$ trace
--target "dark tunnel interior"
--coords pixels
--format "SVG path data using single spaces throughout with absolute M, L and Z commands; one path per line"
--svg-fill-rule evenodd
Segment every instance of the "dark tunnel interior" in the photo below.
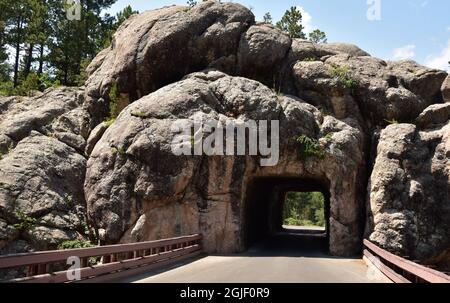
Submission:
M 325 232 L 322 231 L 320 237 L 321 247 L 328 252 L 329 238 L 330 196 L 327 183 L 312 179 L 298 178 L 272 177 L 268 178 L 255 178 L 248 184 L 246 195 L 244 219 L 244 235 L 245 247 L 249 248 L 258 243 L 272 241 L 276 238 L 283 237 L 284 242 L 294 242 L 298 245 L 308 245 L 310 237 L 317 237 L 317 232 L 305 230 L 301 231 L 289 230 L 283 228 L 283 206 L 287 192 L 320 192 L 324 195 L 325 227 Z M 320 240 L 313 240 L 316 242 Z

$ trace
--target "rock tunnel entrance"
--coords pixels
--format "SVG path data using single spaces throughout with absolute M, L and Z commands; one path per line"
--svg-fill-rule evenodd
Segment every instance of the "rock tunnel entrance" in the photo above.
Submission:
M 247 188 L 246 200 L 244 214 L 244 238 L 245 247 L 248 248 L 257 243 L 280 233 L 300 233 L 304 236 L 311 232 L 311 236 L 322 235 L 328 252 L 330 233 L 330 200 L 329 185 L 323 182 L 314 179 L 296 178 L 271 177 L 269 178 L 257 178 L 252 180 L 249 184 Z M 324 217 L 325 225 L 323 231 L 303 230 L 300 232 L 286 226 L 283 221 L 283 211 L 286 200 L 287 194 L 295 192 L 308 193 L 316 192 L 322 194 L 324 199 Z

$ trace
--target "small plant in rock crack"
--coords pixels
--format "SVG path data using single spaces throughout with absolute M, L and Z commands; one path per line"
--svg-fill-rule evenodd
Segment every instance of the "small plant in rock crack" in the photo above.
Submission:
M 26 231 L 31 229 L 36 225 L 37 221 L 37 219 L 30 216 L 21 211 L 17 211 L 16 214 L 19 220 L 19 223 L 14 224 L 13 227 L 21 231 Z
M 50 130 L 46 132 L 45 135 L 50 138 L 53 139 L 57 139 L 57 135 L 55 131 L 54 130 Z
M 146 118 L 147 116 L 147 114 L 143 112 L 139 111 L 137 112 L 133 112 L 132 111 L 131 116 L 141 118 Z
M 71 196 L 67 194 L 66 194 L 63 199 L 64 199 L 64 201 L 69 207 L 73 207 L 74 204 L 72 196 Z
M 304 135 L 300 135 L 296 140 L 298 147 L 299 154 L 302 159 L 306 159 L 310 157 L 315 157 L 321 159 L 325 158 L 325 151 L 324 149 L 317 140 Z
M 117 118 L 120 112 L 119 107 L 119 93 L 117 83 L 114 83 L 111 88 L 109 92 L 108 96 L 110 100 L 109 106 L 110 112 L 110 118 Z
M 274 74 L 273 78 L 273 82 L 272 89 L 273 93 L 280 97 L 281 95 L 282 97 L 282 84 L 281 80 L 279 80 Z
M 331 67 L 331 73 L 333 77 L 337 78 L 340 83 L 346 88 L 349 89 L 353 89 L 357 87 L 358 82 L 354 79 L 348 66 L 342 66 L 335 64 L 334 63 Z
M 113 147 L 112 149 L 112 153 L 114 154 L 125 155 L 126 153 L 126 149 L 123 147 Z
M 320 111 L 323 117 L 327 116 L 331 116 L 333 115 L 332 112 L 331 113 L 328 109 L 324 108 L 320 108 Z
M 399 124 L 399 122 L 395 119 L 387 120 L 386 118 L 385 121 L 388 125 L 392 125 Z
M 334 134 L 333 132 L 329 132 L 331 133 L 327 133 L 324 137 L 327 141 L 331 141 Z
M 103 122 L 103 123 L 105 126 L 106 127 L 110 127 L 116 120 L 116 118 L 112 118 L 110 119 L 109 119 Z
M 300 61 L 307 62 L 314 62 L 319 60 L 315 57 L 307 57 L 303 59 Z

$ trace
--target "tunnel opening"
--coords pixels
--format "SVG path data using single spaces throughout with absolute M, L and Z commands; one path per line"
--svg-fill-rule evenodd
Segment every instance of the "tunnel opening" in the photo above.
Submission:
M 294 244 L 299 247 L 306 246 L 310 249 L 319 249 L 328 254 L 329 248 L 330 224 L 330 202 L 329 183 L 322 180 L 302 178 L 268 177 L 270 178 L 255 178 L 247 185 L 246 200 L 243 217 L 244 227 L 244 233 L 243 237 L 246 250 L 262 242 L 278 242 L 281 238 L 283 243 Z M 322 201 L 315 201 L 318 205 L 317 213 L 323 223 L 322 226 L 310 227 L 306 226 L 302 226 L 301 215 L 294 219 L 289 219 L 289 204 L 294 204 L 303 202 L 305 201 L 294 198 L 301 197 L 311 196 L 311 194 Z M 292 224 L 286 224 L 290 220 Z M 297 225 L 295 219 L 299 220 Z M 309 223 L 304 220 L 303 223 Z
M 296 232 L 308 234 L 308 233 L 320 235 L 321 234 L 326 234 L 326 228 L 325 199 L 324 195 L 320 192 L 304 192 L 290 191 L 284 194 L 282 216 L 282 227 L 285 232 Z

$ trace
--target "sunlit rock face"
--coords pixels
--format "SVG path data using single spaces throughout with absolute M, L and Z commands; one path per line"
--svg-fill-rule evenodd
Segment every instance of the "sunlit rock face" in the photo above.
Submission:
M 404 124 L 392 125 L 382 131 L 378 145 L 377 156 L 368 187 L 368 209 L 367 236 L 376 243 L 402 256 L 406 256 L 432 264 L 440 263 L 446 266 L 450 265 L 450 235 L 449 231 L 450 225 L 450 128 L 450 111 L 441 112 L 436 106 L 431 106 L 422 117 L 427 116 L 429 123 L 420 122 L 421 127 L 411 124 Z M 441 117 L 446 114 L 445 120 Z
M 313 106 L 295 97 L 276 95 L 271 89 L 255 81 L 239 77 L 232 77 L 216 71 L 208 71 L 189 75 L 183 80 L 163 88 L 135 102 L 124 110 L 114 124 L 109 128 L 95 147 L 88 162 L 85 190 L 90 216 L 98 227 L 105 230 L 105 240 L 110 243 L 148 240 L 200 232 L 205 236 L 203 243 L 208 252 L 236 252 L 244 250 L 243 234 L 246 221 L 251 214 L 246 213 L 246 185 L 256 178 L 275 176 L 297 178 L 313 178 L 329 186 L 331 197 L 331 251 L 337 254 L 353 254 L 359 249 L 361 225 L 360 217 L 364 198 L 357 190 L 364 184 L 361 180 L 364 170 L 363 134 L 354 120 L 340 121 L 331 116 L 324 116 Z M 259 156 L 175 156 L 171 147 L 173 136 L 171 126 L 181 119 L 193 119 L 201 117 L 206 121 L 221 120 L 234 121 L 259 120 L 279 120 L 280 156 L 275 166 L 262 167 Z M 299 157 L 295 140 L 301 134 L 320 139 L 326 155 L 321 160 L 313 157 L 303 160 Z
M 332 254 L 345 256 L 360 252 L 363 237 L 369 238 L 386 249 L 430 263 L 446 263 L 450 244 L 448 223 L 449 193 L 449 107 L 449 78 L 445 72 L 424 67 L 412 61 L 391 62 L 375 58 L 356 46 L 342 43 L 317 44 L 304 40 L 292 39 L 271 25 L 256 23 L 254 15 L 240 4 L 206 1 L 192 8 L 173 6 L 138 14 L 125 21 L 115 35 L 111 47 L 100 52 L 88 68 L 89 78 L 82 89 L 60 88 L 50 90 L 39 96 L 0 98 L 0 253 L 53 248 L 65 240 L 84 239 L 106 243 L 120 243 L 158 239 L 195 233 L 203 233 L 205 249 L 209 252 L 232 252 L 245 250 L 249 219 L 255 206 L 253 181 L 259 178 L 285 178 L 319 185 L 329 198 L 329 243 Z M 171 148 L 173 136 L 171 128 L 179 120 L 191 120 L 199 116 L 214 120 L 239 121 L 279 121 L 279 156 L 275 166 L 261 166 L 262 156 L 188 155 L 176 156 Z M 301 155 L 297 140 L 300 136 L 309 137 L 320 151 L 320 155 Z M 115 121 L 103 122 L 109 118 L 111 104 L 122 111 Z M 23 221 L 32 223 L 21 229 Z
M 86 206 L 83 186 L 87 160 L 84 154 L 84 149 L 89 132 L 89 115 L 82 107 L 83 99 L 81 90 L 63 87 L 49 90 L 34 97 L 22 97 L 0 98 L 0 208 L 0 250 L 1 254 L 17 253 L 33 250 L 56 249 L 61 242 L 71 240 L 84 240 L 88 238 L 86 218 Z

